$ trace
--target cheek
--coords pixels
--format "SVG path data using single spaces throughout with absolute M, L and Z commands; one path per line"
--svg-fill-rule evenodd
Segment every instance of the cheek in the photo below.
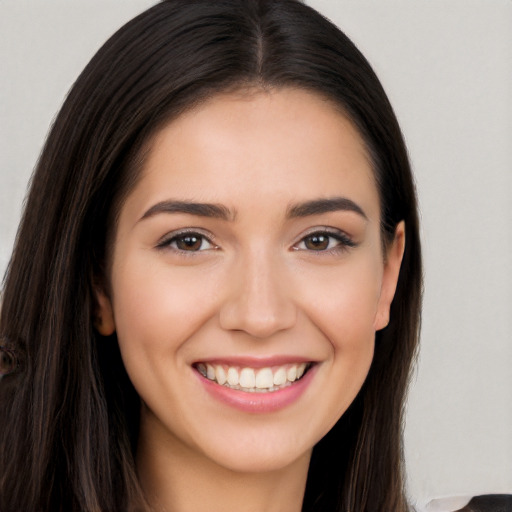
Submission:
M 329 420 L 326 424 L 330 429 L 346 410 L 357 395 L 366 378 L 373 359 L 375 342 L 375 334 L 374 321 L 378 305 L 382 275 L 382 262 L 370 254 L 366 257 L 352 261 L 350 265 L 336 267 L 321 279 L 317 279 L 314 294 L 303 293 L 303 309 L 308 312 L 309 320 L 322 332 L 330 354 L 324 369 L 330 384 L 324 396 L 326 414 Z
M 317 325 L 331 343 L 333 350 L 357 351 L 373 344 L 375 332 L 374 322 L 378 307 L 382 278 L 382 263 L 369 255 L 368 257 L 354 260 L 353 264 L 336 267 L 318 279 L 313 280 L 313 275 L 309 281 L 316 283 L 314 287 L 303 287 L 303 292 L 297 295 L 303 298 L 302 307 L 308 314 L 313 323 Z M 309 282 L 306 275 L 304 283 Z
M 337 293 L 333 293 L 329 303 L 324 304 L 324 308 L 317 313 L 323 317 L 318 319 L 318 324 L 323 326 L 323 331 L 331 346 L 333 366 L 336 372 L 335 380 L 341 379 L 341 386 L 353 389 L 354 397 L 366 377 L 373 357 L 375 337 L 374 322 L 377 300 L 373 289 L 360 286 L 355 282 L 352 287 L 346 284 L 344 288 Z
M 324 291 L 325 300 L 315 309 L 316 324 L 322 328 L 325 337 L 330 345 L 331 356 L 328 367 L 330 387 L 330 398 L 328 405 L 331 420 L 329 424 L 331 428 L 345 412 L 357 395 L 367 376 L 373 359 L 375 344 L 374 320 L 377 309 L 379 293 L 379 272 L 373 272 L 371 267 L 367 267 L 365 273 L 352 273 L 337 284 L 326 284 Z
M 113 287 L 115 294 L 113 305 L 117 333 L 123 356 L 138 357 L 143 353 L 148 360 L 161 357 L 164 352 L 173 353 L 202 325 L 215 314 L 212 299 L 215 295 L 219 285 L 215 272 L 208 273 L 199 269 L 193 272 L 188 268 L 174 268 L 170 273 L 169 265 L 162 261 L 147 263 L 145 257 L 129 259 L 119 266 L 117 272 L 113 277 Z

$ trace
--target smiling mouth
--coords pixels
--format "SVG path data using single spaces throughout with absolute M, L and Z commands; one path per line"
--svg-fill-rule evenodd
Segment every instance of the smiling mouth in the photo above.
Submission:
M 222 364 L 201 363 L 194 364 L 195 369 L 205 378 L 227 388 L 248 392 L 259 393 L 265 393 L 278 391 L 293 384 L 295 382 L 303 378 L 310 368 L 312 367 L 313 363 L 300 363 L 269 367 L 257 368 L 231 366 Z

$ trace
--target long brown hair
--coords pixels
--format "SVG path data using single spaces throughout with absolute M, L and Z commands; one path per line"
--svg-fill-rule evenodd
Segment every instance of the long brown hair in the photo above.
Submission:
M 3 343 L 18 354 L 17 371 L 1 379 L 0 444 L 0 510 L 5 511 L 120 511 L 143 508 L 143 496 L 138 484 L 133 454 L 137 442 L 140 401 L 124 370 L 114 334 L 109 340 L 99 336 L 92 325 L 96 307 L 92 288 L 103 276 L 105 257 L 123 198 L 134 184 L 144 160 L 144 149 L 151 136 L 166 122 L 218 92 L 252 86 L 266 88 L 299 87 L 329 98 L 350 118 L 365 141 L 380 193 L 383 242 L 389 242 L 399 221 L 406 220 L 406 248 L 388 327 L 377 333 L 374 359 L 366 382 L 350 408 L 313 451 L 302 511 L 405 512 L 401 432 L 406 388 L 418 340 L 421 294 L 421 261 L 415 191 L 405 146 L 396 118 L 382 88 L 370 65 L 348 38 L 320 14 L 296 0 L 166 0 L 148 10 L 121 28 L 96 54 L 76 81 L 55 121 L 36 167 L 5 282 L 0 324 Z

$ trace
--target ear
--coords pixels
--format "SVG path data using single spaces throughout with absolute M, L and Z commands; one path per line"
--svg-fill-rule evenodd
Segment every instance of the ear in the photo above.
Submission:
M 103 336 L 111 336 L 115 331 L 115 323 L 112 305 L 110 298 L 107 295 L 102 287 L 95 285 L 94 289 L 96 301 L 96 307 L 94 325 L 97 331 Z
M 377 310 L 374 322 L 375 331 L 381 330 L 387 326 L 389 322 L 390 308 L 397 286 L 400 269 L 405 247 L 405 224 L 402 220 L 396 227 L 394 240 L 388 248 L 385 256 L 384 267 L 381 289 Z

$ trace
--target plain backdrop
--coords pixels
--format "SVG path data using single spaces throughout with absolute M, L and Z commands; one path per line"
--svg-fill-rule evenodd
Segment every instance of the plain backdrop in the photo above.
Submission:
M 307 2 L 327 16 L 351 37 L 373 65 L 391 99 L 405 135 L 416 176 L 420 201 L 425 267 L 425 293 L 421 354 L 411 388 L 405 432 L 405 451 L 410 495 L 413 502 L 424 503 L 435 497 L 480 494 L 488 492 L 512 493 L 512 259 L 512 2 L 510 0 L 312 0 Z M 53 118 L 75 78 L 104 40 L 128 19 L 156 2 L 149 0 L 0 0 L 0 274 L 7 266 L 29 178 Z

